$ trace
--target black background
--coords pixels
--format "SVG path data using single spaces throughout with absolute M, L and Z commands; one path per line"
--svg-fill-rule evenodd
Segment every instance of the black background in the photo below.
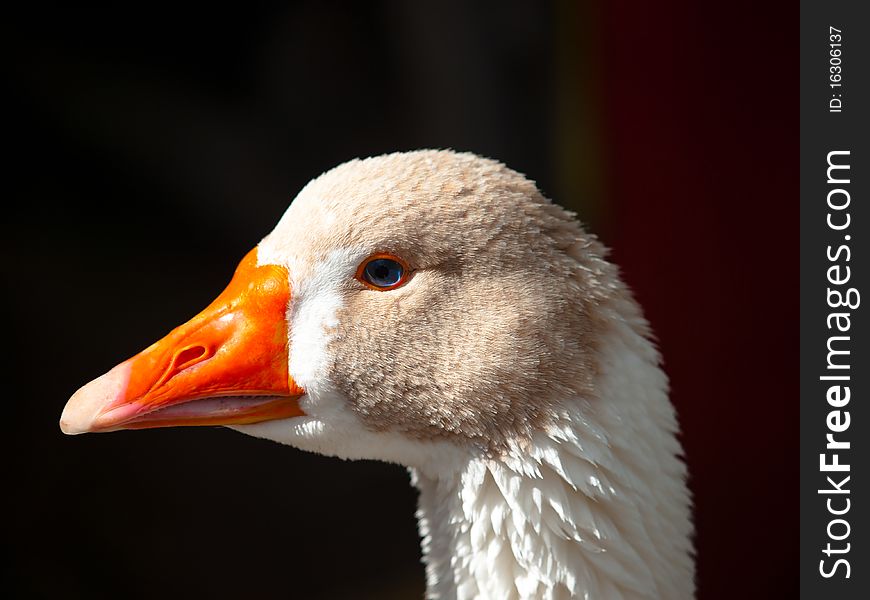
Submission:
M 424 587 L 414 515 L 415 495 L 402 468 L 376 463 L 349 463 L 307 454 L 221 429 L 160 430 L 67 438 L 56 428 L 60 410 L 71 392 L 197 313 L 223 288 L 238 260 L 268 232 L 305 181 L 339 162 L 358 156 L 425 147 L 450 147 L 495 157 L 536 180 L 547 195 L 576 210 L 609 245 L 657 331 L 683 428 L 696 502 L 699 598 L 793 598 L 797 589 L 797 302 L 798 13 L 791 3 L 466 3 L 458 2 L 304 3 L 227 8 L 138 5 L 96 9 L 41 5 L 7 14 L 2 23 L 8 69 L 4 217 L 5 493 L 3 586 L 21 597 L 405 598 L 421 596 Z

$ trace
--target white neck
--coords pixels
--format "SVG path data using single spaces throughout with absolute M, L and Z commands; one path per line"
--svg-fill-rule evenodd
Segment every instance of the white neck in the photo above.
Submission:
M 666 393 L 667 384 L 651 344 L 623 323 L 600 350 L 603 366 L 595 402 L 568 401 L 558 423 L 522 447 L 516 446 L 500 458 L 472 457 L 436 474 L 411 468 L 412 480 L 420 491 L 418 516 L 430 599 L 493 598 L 641 598 L 690 599 L 694 594 L 690 515 L 685 466 L 677 457 L 681 450 L 675 437 L 676 421 Z

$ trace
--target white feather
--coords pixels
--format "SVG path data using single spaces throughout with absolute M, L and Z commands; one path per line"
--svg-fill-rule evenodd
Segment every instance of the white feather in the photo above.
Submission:
M 413 480 L 421 492 L 418 515 L 423 535 L 429 598 L 659 598 L 679 600 L 693 597 L 689 502 L 684 486 L 685 468 L 674 454 L 671 439 L 676 423 L 666 395 L 666 381 L 656 364 L 657 358 L 650 344 L 622 322 L 603 344 L 602 355 L 607 359 L 598 385 L 602 395 L 594 410 L 569 402 L 560 424 L 534 438 L 531 449 L 516 448 L 505 458 L 455 457 L 462 462 L 444 466 L 436 477 L 414 473 Z M 634 419 L 652 420 L 656 426 L 624 427 Z

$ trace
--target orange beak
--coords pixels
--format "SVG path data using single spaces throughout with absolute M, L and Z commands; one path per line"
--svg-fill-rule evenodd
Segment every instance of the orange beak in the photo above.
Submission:
M 297 400 L 304 393 L 288 374 L 288 341 L 286 315 L 290 294 L 287 272 L 283 267 L 272 265 L 257 266 L 257 253 L 255 248 L 242 260 L 230 284 L 216 300 L 197 316 L 142 352 L 81 388 L 68 401 L 60 420 L 61 429 L 67 434 L 188 425 L 223 425 L 244 424 L 303 415 Z

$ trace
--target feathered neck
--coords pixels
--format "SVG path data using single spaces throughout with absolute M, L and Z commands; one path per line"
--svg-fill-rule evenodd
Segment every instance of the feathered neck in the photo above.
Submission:
M 681 460 L 674 413 L 666 394 L 667 383 L 653 346 L 629 324 L 620 321 L 600 349 L 602 369 L 595 402 L 574 399 L 566 403 L 555 425 L 525 444 L 517 444 L 499 458 L 471 457 L 434 474 L 412 469 L 412 481 L 420 490 L 418 517 L 427 576 L 427 598 L 644 598 L 689 599 L 694 595 L 691 525 L 685 467 Z

